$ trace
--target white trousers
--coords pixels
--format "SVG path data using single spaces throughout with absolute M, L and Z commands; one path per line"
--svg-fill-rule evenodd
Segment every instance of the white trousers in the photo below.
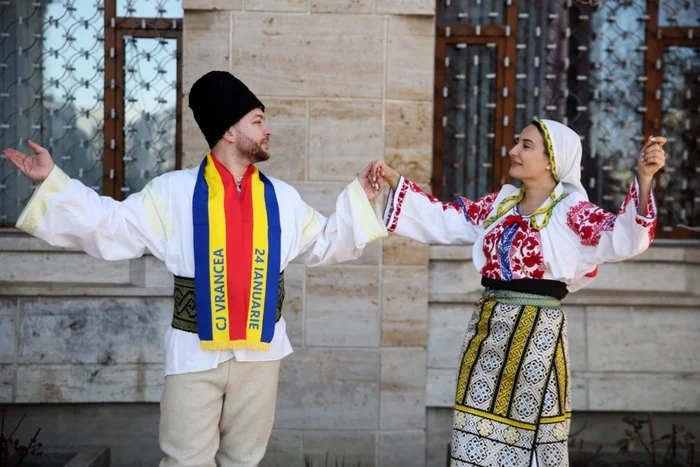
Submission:
M 161 406 L 160 430 L 159 434 L 160 446 L 165 456 L 160 463 L 160 467 L 256 467 L 264 456 L 273 425 L 280 365 L 280 361 L 256 362 L 238 362 L 232 359 L 222 363 L 214 370 L 166 376 Z

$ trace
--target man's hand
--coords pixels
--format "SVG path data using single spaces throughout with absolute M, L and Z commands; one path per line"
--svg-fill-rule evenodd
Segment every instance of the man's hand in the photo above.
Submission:
M 49 152 L 44 148 L 28 140 L 28 145 L 36 155 L 32 157 L 14 149 L 8 148 L 3 151 L 4 156 L 8 159 L 27 177 L 35 181 L 42 181 L 46 179 L 54 168 L 55 164 Z
M 371 173 L 373 164 L 371 162 L 362 173 L 358 175 L 358 179 L 361 185 L 364 190 L 369 201 L 372 201 L 378 197 L 382 192 L 383 185 L 381 179 L 376 180 L 376 181 L 371 178 Z

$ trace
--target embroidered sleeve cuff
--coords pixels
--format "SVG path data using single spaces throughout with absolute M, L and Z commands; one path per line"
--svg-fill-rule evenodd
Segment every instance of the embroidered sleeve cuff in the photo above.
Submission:
M 366 236 L 369 242 L 388 236 L 387 231 L 378 212 L 377 205 L 370 202 L 367 197 L 364 190 L 357 179 L 347 187 L 348 193 L 353 214 L 359 221 L 359 226 Z
M 397 184 L 396 190 L 390 189 L 385 208 L 383 217 L 384 223 L 390 232 L 393 232 L 396 228 L 399 216 L 401 211 L 401 206 L 405 197 L 408 185 L 403 176 L 400 176 L 399 181 Z
M 58 166 L 55 166 L 48 177 L 37 185 L 27 205 L 22 213 L 16 223 L 16 227 L 34 236 L 37 230 L 45 216 L 54 199 L 63 189 L 66 184 L 70 179 Z
M 633 197 L 637 216 L 640 219 L 653 220 L 657 218 L 657 207 L 655 198 L 654 194 L 653 183 L 652 181 L 652 188 L 648 199 L 646 208 L 645 213 L 646 215 L 639 214 L 640 197 L 641 189 L 638 178 L 636 176 L 634 182 L 635 188 L 634 193 L 637 195 Z

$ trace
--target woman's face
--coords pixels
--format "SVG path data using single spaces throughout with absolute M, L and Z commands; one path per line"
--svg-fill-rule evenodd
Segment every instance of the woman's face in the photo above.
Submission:
M 533 124 L 526 126 L 520 134 L 518 143 L 508 152 L 511 159 L 511 166 L 509 171 L 509 175 L 514 178 L 522 181 L 529 180 L 536 180 L 542 177 L 552 177 L 551 170 L 547 168 L 549 165 L 549 160 L 545 152 L 544 142 L 540 132 Z

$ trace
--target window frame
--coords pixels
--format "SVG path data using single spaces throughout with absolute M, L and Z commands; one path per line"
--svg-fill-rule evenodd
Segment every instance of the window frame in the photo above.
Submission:
M 136 38 L 168 38 L 177 40 L 176 114 L 175 169 L 182 169 L 182 96 L 183 18 L 137 18 L 117 16 L 117 0 L 104 0 L 104 27 L 105 73 L 104 96 L 104 147 L 103 170 L 103 195 L 119 200 L 125 199 L 123 187 L 125 171 L 124 157 L 125 137 L 124 122 L 125 94 L 125 37 L 130 36 Z
M 176 40 L 176 94 L 175 167 L 176 171 L 182 168 L 182 127 L 183 39 L 183 18 L 142 18 L 117 16 L 117 0 L 104 0 L 103 6 L 104 24 L 104 85 L 103 98 L 104 102 L 103 129 L 102 195 L 111 197 L 117 200 L 123 200 L 129 193 L 124 187 L 126 168 L 124 159 L 125 155 L 125 71 L 124 67 L 126 46 L 125 39 L 129 37 L 138 38 L 160 38 Z M 13 228 L 16 224 L 12 222 L 0 222 L 0 228 Z

